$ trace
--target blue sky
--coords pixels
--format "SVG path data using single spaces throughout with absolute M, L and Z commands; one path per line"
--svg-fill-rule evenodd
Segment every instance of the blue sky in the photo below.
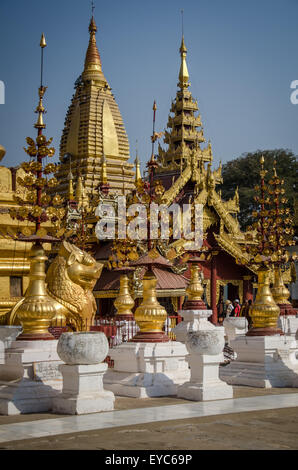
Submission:
M 181 37 L 181 9 L 184 8 L 184 35 L 188 51 L 187 60 L 193 97 L 197 98 L 204 127 L 205 138 L 211 140 L 215 164 L 233 159 L 245 152 L 260 149 L 289 148 L 298 154 L 298 106 L 290 102 L 290 83 L 298 78 L 298 0 L 149 0 L 132 0 L 107 2 L 95 0 L 95 17 L 98 28 L 97 41 L 105 74 L 120 108 L 130 143 L 131 162 L 134 158 L 137 139 L 141 162 L 147 161 L 151 151 L 150 136 L 152 132 L 152 105 L 155 98 L 157 105 L 156 130 L 161 132 L 166 126 L 171 100 L 176 94 L 180 61 L 179 52 Z M 54 137 L 54 145 L 59 153 L 59 143 L 67 109 L 74 91 L 73 84 L 82 71 L 89 36 L 88 29 L 92 3 L 88 0 L 54 0 L 43 2 L 36 0 L 0 0 L 0 78 L 6 85 L 5 105 L 0 105 L 0 142 L 8 151 L 2 163 L 8 166 L 17 165 L 26 158 L 23 148 L 26 136 L 35 136 L 33 125 L 36 120 L 37 93 L 40 77 L 40 36 L 44 31 L 48 45 L 45 50 L 44 82 L 48 87 L 44 102 L 47 110 L 45 118 L 47 137 Z

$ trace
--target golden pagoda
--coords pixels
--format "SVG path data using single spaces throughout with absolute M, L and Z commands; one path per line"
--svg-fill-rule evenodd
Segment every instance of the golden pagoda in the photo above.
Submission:
M 67 176 L 69 172 L 69 164 L 71 160 L 71 169 L 75 183 L 81 175 L 88 196 L 93 196 L 98 193 L 98 187 L 101 181 L 103 155 L 106 163 L 106 173 L 111 193 L 121 193 L 126 192 L 133 188 L 134 176 L 133 165 L 127 162 L 130 156 L 128 139 L 120 112 L 110 87 L 103 73 L 100 55 L 96 43 L 96 34 L 97 28 L 93 15 L 89 27 L 90 37 L 85 59 L 85 63 L 83 72 L 75 84 L 75 93 L 65 119 L 65 124 L 60 143 L 60 165 L 56 176 L 59 182 L 57 192 L 61 194 L 67 194 L 68 187 L 67 182 Z

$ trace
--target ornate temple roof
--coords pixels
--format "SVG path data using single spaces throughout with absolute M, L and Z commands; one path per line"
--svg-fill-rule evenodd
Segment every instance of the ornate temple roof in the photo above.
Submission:
M 66 194 L 68 186 L 66 179 L 69 172 L 69 153 L 71 157 L 71 170 L 74 176 L 74 183 L 81 174 L 88 195 L 94 193 L 101 179 L 103 155 L 105 156 L 107 177 L 111 192 L 117 192 L 121 193 L 132 188 L 134 179 L 133 164 L 127 163 L 130 156 L 128 139 L 120 112 L 110 87 L 103 73 L 100 55 L 97 46 L 95 37 L 97 29 L 93 16 L 89 26 L 90 37 L 86 55 L 83 73 L 76 82 L 74 94 L 65 119 L 65 124 L 60 143 L 60 163 L 57 177 L 60 183 L 58 193 Z
M 154 176 L 154 180 L 160 180 L 165 189 L 163 196 L 163 203 L 169 206 L 173 203 L 184 204 L 192 203 L 203 204 L 204 239 L 212 240 L 211 244 L 228 253 L 236 259 L 244 258 L 242 246 L 247 243 L 246 235 L 241 231 L 237 218 L 237 214 L 240 210 L 238 188 L 236 189 L 234 197 L 225 202 L 221 197 L 221 191 L 216 188 L 222 181 L 222 165 L 215 169 L 211 168 L 213 157 L 210 140 L 203 149 L 202 145 L 205 141 L 201 119 L 201 115 L 196 115 L 198 110 L 198 104 L 193 98 L 189 89 L 190 85 L 186 57 L 187 51 L 183 36 L 180 48 L 180 65 L 178 87 L 176 97 L 171 106 L 164 142 L 167 146 L 166 151 L 159 145 L 158 166 Z
M 199 109 L 197 101 L 193 99 L 192 95 L 189 89 L 190 84 L 186 58 L 187 51 L 183 35 L 179 51 L 180 51 L 181 64 L 180 66 L 178 88 L 175 99 L 172 103 L 168 120 L 167 126 L 169 130 L 165 131 L 164 143 L 168 145 L 168 150 L 163 150 L 159 145 L 159 168 L 156 172 L 161 173 L 178 170 L 182 173 L 183 169 L 187 166 L 187 162 L 194 152 L 196 161 L 208 162 L 212 162 L 212 151 L 210 143 L 203 150 L 200 145 L 205 142 L 201 118 L 197 113 Z

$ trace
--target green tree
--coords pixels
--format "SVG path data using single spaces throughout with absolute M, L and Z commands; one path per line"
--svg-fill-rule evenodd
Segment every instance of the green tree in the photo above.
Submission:
M 297 169 L 298 165 L 297 156 L 291 150 L 285 149 L 278 149 L 274 150 L 259 150 L 242 154 L 241 156 L 224 164 L 222 169 L 223 183 L 220 187 L 222 191 L 222 195 L 223 199 L 227 200 L 233 196 L 237 185 L 239 189 L 240 212 L 238 218 L 240 225 L 243 230 L 252 223 L 251 215 L 252 211 L 258 209 L 253 197 L 255 192 L 253 187 L 258 184 L 260 180 L 260 159 L 263 154 L 265 161 L 264 167 L 268 172 L 265 178 L 266 182 L 273 174 L 274 161 L 276 161 L 276 167 L 277 175 L 286 181 L 284 182 L 285 195 L 288 200 L 288 206 L 291 210 L 291 214 L 294 215 L 294 206 L 295 194 L 297 186 Z

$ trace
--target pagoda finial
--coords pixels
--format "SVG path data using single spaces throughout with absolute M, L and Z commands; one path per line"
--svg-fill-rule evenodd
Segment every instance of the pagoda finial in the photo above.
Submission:
M 73 179 L 73 175 L 71 169 L 71 157 L 70 160 L 69 170 L 68 179 L 68 199 L 69 201 L 73 201 L 74 199 Z
M 38 90 L 39 98 L 39 103 L 35 111 L 37 114 L 38 112 L 38 118 L 36 123 L 34 127 L 41 131 L 41 130 L 45 128 L 46 126 L 43 121 L 43 114 L 45 113 L 45 109 L 43 105 L 43 97 L 46 91 L 47 87 L 43 87 L 43 58 L 44 48 L 47 46 L 44 34 L 43 32 L 40 40 L 41 54 L 41 81 L 40 86 Z
M 95 36 L 97 31 L 97 28 L 93 14 L 94 6 L 92 3 L 92 16 L 90 21 L 89 28 L 90 37 L 85 59 L 85 63 L 84 70 L 82 76 L 82 80 L 105 80 L 105 79 L 102 73 L 102 69 L 100 55 L 98 50 Z
M 179 48 L 181 59 L 181 64 L 179 74 L 179 81 L 178 86 L 180 86 L 180 88 L 187 88 L 190 84 L 188 80 L 189 80 L 189 75 L 186 60 L 187 49 L 185 45 L 184 39 L 184 35 L 183 14 L 183 10 L 181 10 L 182 18 L 182 37 L 180 49 Z
M 138 155 L 138 142 L 136 139 L 136 157 L 134 162 L 135 164 L 135 183 L 142 179 L 141 174 L 140 165 L 140 161 Z

